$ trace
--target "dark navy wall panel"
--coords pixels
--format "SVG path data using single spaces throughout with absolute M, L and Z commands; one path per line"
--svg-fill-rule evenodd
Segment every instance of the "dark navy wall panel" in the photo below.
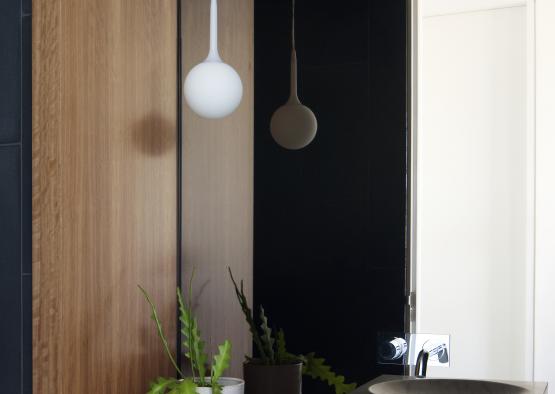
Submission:
M 11 146 L 0 146 L 0 293 L 0 311 L 2 311 L 2 319 L 0 323 L 0 373 L 2 384 L 2 392 L 11 393 L 20 393 L 21 361 L 21 264 L 21 213 L 20 176 L 21 171 L 20 164 L 20 147 L 16 145 Z
M 32 4 L 31 0 L 22 0 L 22 11 L 23 15 L 30 15 L 31 13 Z
M 0 83 L 2 92 L 0 95 L 0 143 L 7 143 L 18 142 L 20 139 L 21 75 L 21 58 L 20 54 L 21 18 L 21 4 L 20 0 L 1 0 L 0 5 Z
M 0 380 L 2 384 L 2 393 L 19 394 L 32 394 L 32 252 L 31 163 L 31 117 L 31 0 L 0 0 L 0 207 L 0 308 L 3 318 L 0 324 Z

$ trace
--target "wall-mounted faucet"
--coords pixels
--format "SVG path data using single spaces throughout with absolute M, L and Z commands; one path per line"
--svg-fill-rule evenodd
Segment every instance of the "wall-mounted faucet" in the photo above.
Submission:
M 449 367 L 450 355 L 450 335 L 422 334 L 384 333 L 379 333 L 378 337 L 377 356 L 377 362 L 380 364 L 393 364 L 406 366 L 406 373 L 419 378 L 426 378 L 428 366 L 441 367 Z
M 449 362 L 448 348 L 446 344 L 442 342 L 431 342 L 435 340 L 432 339 L 424 343 L 423 347 L 419 352 L 417 357 L 415 369 L 415 376 L 418 378 L 424 378 L 426 377 L 428 362 L 429 358 L 437 355 L 440 363 L 444 364 Z

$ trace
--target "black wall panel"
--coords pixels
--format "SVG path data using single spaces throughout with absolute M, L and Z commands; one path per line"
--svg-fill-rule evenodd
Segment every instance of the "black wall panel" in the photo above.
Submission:
M 20 1 L 8 0 L 3 0 L 0 4 L 0 84 L 2 91 L 0 95 L 0 143 L 11 143 L 20 141 L 21 90 L 21 32 L 20 28 L 21 20 L 21 5 Z
M 1 225 L 0 234 L 0 307 L 3 316 L 0 326 L 0 350 L 0 375 L 4 377 L 3 384 L 7 393 L 19 393 L 20 387 L 21 365 L 21 314 L 22 310 L 21 293 L 21 208 L 20 181 L 21 174 L 20 159 L 20 149 L 18 145 L 0 146 L 0 221 Z
M 2 383 L 2 392 L 11 393 L 32 393 L 32 301 L 31 252 L 32 248 L 31 233 L 31 15 L 31 0 L 2 0 L 0 4 L 0 94 L 0 309 L 2 313 L 2 320 L 0 324 L 0 376 Z
M 287 99 L 289 92 L 290 26 L 290 0 L 255 0 L 255 132 L 254 281 L 255 303 L 264 305 L 273 326 L 284 328 L 290 351 L 297 353 L 317 352 L 349 380 L 361 384 L 383 373 L 402 373 L 399 367 L 376 365 L 376 338 L 379 331 L 404 331 L 405 281 L 406 169 L 406 0 L 381 2 L 362 0 L 331 2 L 316 0 L 297 0 L 297 53 L 299 61 L 299 90 L 301 101 L 313 110 L 319 122 L 318 134 L 312 144 L 300 151 L 288 151 L 276 145 L 269 132 L 270 116 Z M 325 385 L 305 380 L 303 394 L 331 392 Z

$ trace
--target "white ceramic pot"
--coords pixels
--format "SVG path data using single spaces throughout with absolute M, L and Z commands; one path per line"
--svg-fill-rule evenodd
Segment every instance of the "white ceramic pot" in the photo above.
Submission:
M 222 394 L 244 394 L 244 388 L 245 384 L 244 380 L 236 378 L 223 377 L 219 379 L 219 382 L 222 387 Z M 212 394 L 212 387 L 198 387 L 196 391 L 199 394 Z

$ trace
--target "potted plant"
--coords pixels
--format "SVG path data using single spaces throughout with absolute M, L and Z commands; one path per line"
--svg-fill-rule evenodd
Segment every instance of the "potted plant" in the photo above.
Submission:
M 177 373 L 178 377 L 159 377 L 151 383 L 147 394 L 243 394 L 244 388 L 244 381 L 240 379 L 222 377 L 225 370 L 229 368 L 231 356 L 231 343 L 227 340 L 218 347 L 218 354 L 214 358 L 211 367 L 207 368 L 208 355 L 204 351 L 205 342 L 201 338 L 197 320 L 193 314 L 191 303 L 191 284 L 190 282 L 188 303 L 184 302 L 180 288 L 177 288 L 177 298 L 179 307 L 181 331 L 184 339 L 182 344 L 186 351 L 184 355 L 189 359 L 191 366 L 191 376 L 185 376 L 181 369 L 177 364 L 162 329 L 156 308 L 146 290 L 138 286 L 150 306 L 152 312 L 151 317 L 155 324 L 157 332 L 166 354 Z
M 236 295 L 250 330 L 258 354 L 257 358 L 246 357 L 244 365 L 245 394 L 301 394 L 302 374 L 315 379 L 319 379 L 334 387 L 336 394 L 346 394 L 356 389 L 356 383 L 347 384 L 343 376 L 335 374 L 322 358 L 317 357 L 314 353 L 296 355 L 288 352 L 286 348 L 285 336 L 283 330 L 279 330 L 275 337 L 268 323 L 268 319 L 262 306 L 260 308 L 259 318 L 257 323 L 249 306 L 243 288 L 243 280 L 238 287 L 230 268 L 228 268 L 230 276 L 234 286 Z

